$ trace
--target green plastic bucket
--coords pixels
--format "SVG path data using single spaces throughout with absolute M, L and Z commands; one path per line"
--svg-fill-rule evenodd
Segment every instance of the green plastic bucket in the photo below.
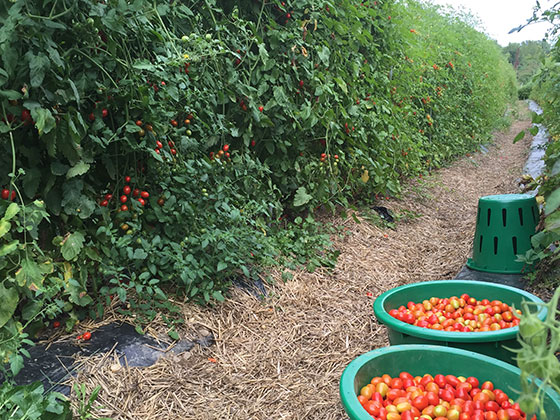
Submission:
M 379 322 L 387 326 L 389 338 L 391 345 L 407 344 L 429 344 L 447 346 L 473 351 L 505 361 L 509 363 L 515 364 L 515 354 L 503 346 L 514 349 L 520 347 L 516 338 L 519 328 L 514 327 L 496 331 L 463 333 L 434 330 L 410 325 L 391 316 L 388 312 L 410 301 L 417 303 L 432 297 L 444 298 L 454 296 L 459 296 L 464 293 L 479 300 L 485 299 L 494 300 L 500 300 L 519 309 L 523 300 L 539 303 L 544 303 L 541 299 L 523 290 L 499 284 L 466 280 L 446 280 L 444 281 L 432 281 L 410 284 L 392 289 L 380 295 L 375 301 L 373 306 L 375 314 Z M 546 307 L 534 308 L 538 313 L 538 317 L 543 321 L 546 317 L 547 311 Z
M 516 261 L 517 254 L 523 254 L 531 248 L 531 236 L 535 234 L 535 230 L 539 220 L 539 212 L 535 197 L 527 194 L 505 194 L 487 196 L 479 198 L 475 235 L 473 243 L 473 257 L 467 261 L 467 266 L 472 269 L 485 272 L 498 273 L 520 273 L 527 270 L 525 263 Z
M 465 377 L 472 376 L 476 377 L 481 381 L 491 380 L 497 388 L 501 389 L 515 400 L 520 395 L 520 369 L 496 359 L 465 350 L 451 348 L 439 346 L 419 345 L 401 345 L 377 349 L 360 356 L 352 361 L 343 372 L 340 383 L 340 394 L 343 407 L 351 420 L 369 420 L 373 418 L 362 407 L 357 398 L 360 389 L 371 381 L 372 377 L 379 376 L 386 373 L 395 378 L 401 371 L 406 371 L 415 376 L 422 376 L 427 373 L 434 375 L 439 373 Z M 548 389 L 544 400 L 546 413 L 549 419 L 560 419 L 560 396 L 552 390 Z

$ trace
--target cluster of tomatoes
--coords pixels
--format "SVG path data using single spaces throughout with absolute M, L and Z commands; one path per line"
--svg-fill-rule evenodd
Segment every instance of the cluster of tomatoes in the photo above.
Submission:
M 16 193 L 13 189 L 10 193 L 10 190 L 4 188 L 1 192 L 1 198 L 5 200 L 11 199 L 9 200 L 14 201 L 16 197 Z
M 146 202 L 150 195 L 149 192 L 136 188 L 132 189 L 129 184 L 131 181 L 131 177 L 126 175 L 125 180 L 126 184 L 123 188 L 123 194 L 118 198 L 121 204 L 120 209 L 122 211 L 128 211 L 129 209 L 127 203 L 131 194 L 132 198 L 136 199 L 140 205 L 145 206 Z M 100 206 L 107 207 L 109 202 L 113 197 L 113 195 L 109 193 L 110 194 L 106 194 L 100 202 Z
M 331 157 L 330 153 L 328 156 L 326 153 L 321 153 L 320 160 L 320 164 L 322 165 L 326 160 L 331 158 Z M 338 165 L 339 157 L 336 153 L 333 157 L 334 159 L 333 165 L 336 166 Z
M 229 151 L 230 147 L 229 144 L 225 144 L 217 153 L 211 152 L 209 154 L 210 159 L 212 160 L 216 158 L 217 159 L 224 159 L 222 158 L 229 159 L 230 155 Z
M 478 378 L 438 374 L 434 376 L 426 374 L 422 377 L 413 377 L 409 372 L 401 372 L 398 377 L 391 377 L 387 373 L 373 378 L 370 383 L 360 389 L 360 393 L 357 397 L 363 408 L 376 420 L 527 420 L 526 414 L 521 411 L 518 403 L 514 403 L 504 391 L 494 388 L 493 382 L 487 381 L 480 384 Z M 531 420 L 537 420 L 534 415 Z
M 509 305 L 498 300 L 491 300 L 486 299 L 478 300 L 463 293 L 460 297 L 442 298 L 433 297 L 420 303 L 408 302 L 406 307 L 404 306 L 389 311 L 390 315 L 402 321 L 419 327 L 456 332 L 471 332 L 494 331 L 517 326 L 520 320 L 517 315 L 521 314 L 520 310 L 515 310 Z

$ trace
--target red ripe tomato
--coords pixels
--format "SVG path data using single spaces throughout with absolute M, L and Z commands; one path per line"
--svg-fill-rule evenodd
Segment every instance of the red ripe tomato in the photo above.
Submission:
M 106 200 L 111 200 L 112 198 L 112 194 L 106 194 L 105 197 Z
M 402 317 L 402 321 L 407 323 L 409 324 L 413 324 L 415 320 L 413 313 L 407 312 L 405 313 L 404 313 Z
M 429 391 L 429 392 L 426 393 L 426 396 L 428 400 L 429 405 L 438 405 L 439 401 L 439 397 L 437 393 Z
M 485 381 L 480 387 L 482 390 L 487 389 L 491 391 L 494 389 L 494 386 L 492 382 L 490 381 Z
M 85 332 L 82 336 L 83 340 L 87 341 L 88 340 L 91 338 L 91 333 L 89 332 Z
M 412 386 L 415 386 L 415 383 L 413 379 L 412 379 L 407 378 L 403 379 L 403 388 L 406 389 Z
M 459 420 L 471 420 L 471 418 L 470 414 L 463 412 L 462 412 L 459 417 Z
M 441 388 L 444 388 L 446 384 L 446 380 L 444 375 L 440 374 L 436 374 L 434 378 L 434 382 Z
M 133 197 L 137 197 L 140 193 L 140 190 L 137 188 L 135 188 L 132 192 Z
M 414 415 L 413 417 L 412 411 L 405 411 L 401 413 L 401 415 L 400 420 L 414 420 Z
M 446 382 L 455 388 L 460 382 L 455 375 L 446 375 L 445 378 Z
M 508 408 L 507 410 L 506 408 L 507 414 L 508 414 L 510 418 L 509 420 L 517 420 L 521 419 L 521 415 L 520 412 L 512 408 Z
M 396 318 L 399 312 L 397 309 L 393 309 L 389 310 L 389 315 Z
M 147 198 L 149 197 L 149 193 L 146 191 L 142 191 L 140 194 L 142 198 Z
M 464 405 L 463 408 L 463 412 L 470 414 L 472 414 L 474 411 L 475 410 L 473 401 L 471 400 L 466 400 Z
M 91 122 L 95 121 L 95 115 L 92 111 L 92 113 L 90 113 L 88 117 Z
M 131 181 L 131 177 L 129 176 L 125 176 L 125 182 L 129 183 Z
M 364 406 L 364 409 L 370 414 L 374 416 L 379 416 L 381 407 L 380 403 L 376 401 L 369 400 Z
M 125 195 L 121 195 L 120 198 L 120 202 L 122 203 L 126 203 L 128 199 L 129 198 Z
M 490 401 L 490 398 L 488 394 L 484 392 L 480 392 L 473 396 L 473 400 L 476 404 L 477 401 L 481 401 L 482 402 L 485 404 L 486 402 Z
M 108 205 L 108 200 L 103 200 L 100 202 L 100 206 L 105 207 Z
M 2 199 L 8 200 L 6 199 L 8 199 L 10 195 L 10 191 L 7 189 L 3 189 L 1 195 Z
M 126 195 L 130 194 L 131 190 L 131 187 L 127 185 L 123 188 L 123 190 L 124 194 L 128 194 Z
M 170 152 L 172 155 L 176 155 L 177 153 L 176 149 L 172 148 L 171 147 Z M 229 153 L 227 153 L 225 154 L 228 159 L 229 157 Z
M 389 389 L 386 394 L 386 399 L 390 401 L 394 401 L 399 398 L 406 396 L 406 391 L 405 391 L 401 389 Z
M 102 117 L 105 118 L 108 116 L 108 110 L 105 108 L 103 108 L 102 111 Z
M 441 389 L 439 393 L 439 397 L 445 401 L 449 402 L 453 400 L 455 397 L 452 391 L 448 389 Z
M 370 401 L 367 398 L 360 394 L 360 395 L 357 396 L 357 398 L 361 405 L 364 406 L 364 404 L 368 401 Z
M 123 211 L 128 211 L 128 206 L 126 204 L 122 204 L 124 205 L 121 205 L 120 210 Z
M 468 377 L 466 380 L 467 383 L 471 384 L 472 388 L 478 388 L 479 386 L 479 382 L 477 378 L 470 376 L 472 377 Z
M 393 378 L 391 381 L 390 386 L 391 388 L 396 389 L 403 389 L 403 380 L 400 378 Z
M 412 400 L 412 405 L 418 409 L 418 410 L 422 410 L 428 406 L 430 404 L 428 398 L 426 394 L 418 396 Z
M 54 321 L 53 323 L 53 327 L 55 328 L 59 328 L 60 326 L 60 322 L 58 321 Z
M 228 151 L 230 147 L 229 144 L 225 144 L 223 147 L 223 151 L 226 152 Z
M 485 412 L 485 420 L 498 420 L 497 413 L 493 411 L 489 411 Z
M 139 197 L 138 201 L 142 206 L 146 206 L 144 205 L 146 204 L 144 199 L 140 198 Z
M 427 384 L 425 388 L 426 390 L 434 393 L 437 395 L 438 394 L 440 389 L 438 385 L 434 382 L 431 382 Z
M 485 420 L 485 416 L 482 412 L 478 412 L 471 415 L 470 420 Z
M 486 411 L 491 411 L 496 412 L 500 410 L 500 406 L 497 402 L 493 401 L 488 401 L 485 406 Z
M 156 146 L 158 149 L 162 149 L 163 147 L 163 145 L 161 141 L 157 140 L 156 142 Z
M 497 416 L 498 420 L 510 420 L 509 414 L 508 414 L 506 409 L 502 409 L 497 412 Z
M 433 380 L 434 378 L 429 374 L 425 374 L 420 381 L 420 383 L 419 384 L 424 387 L 426 387 L 427 384 L 434 381 Z
M 373 392 L 373 393 L 371 397 L 371 400 L 379 402 L 381 404 L 383 404 L 383 396 L 377 391 Z
M 469 392 L 465 387 L 461 387 L 456 389 L 455 394 L 456 398 L 460 398 L 464 400 L 470 399 Z

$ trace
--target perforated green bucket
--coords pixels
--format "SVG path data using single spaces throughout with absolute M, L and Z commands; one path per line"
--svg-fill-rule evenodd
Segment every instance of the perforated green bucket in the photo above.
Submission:
M 515 261 L 518 254 L 523 254 L 531 248 L 531 237 L 534 233 L 539 219 L 539 212 L 535 198 L 527 194 L 504 194 L 481 197 L 479 201 L 475 236 L 473 244 L 473 257 L 467 261 L 467 266 L 472 269 L 485 272 L 512 274 L 528 271 L 528 267 L 522 262 Z

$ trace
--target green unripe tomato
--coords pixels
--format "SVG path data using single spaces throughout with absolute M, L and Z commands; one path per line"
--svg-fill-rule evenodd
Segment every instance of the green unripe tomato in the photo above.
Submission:
M 183 35 L 181 38 L 181 39 L 183 42 L 187 42 L 189 39 L 190 38 L 186 35 Z
M 208 39 L 208 41 L 212 39 L 212 35 L 210 34 L 206 34 L 205 37 L 207 41 Z

